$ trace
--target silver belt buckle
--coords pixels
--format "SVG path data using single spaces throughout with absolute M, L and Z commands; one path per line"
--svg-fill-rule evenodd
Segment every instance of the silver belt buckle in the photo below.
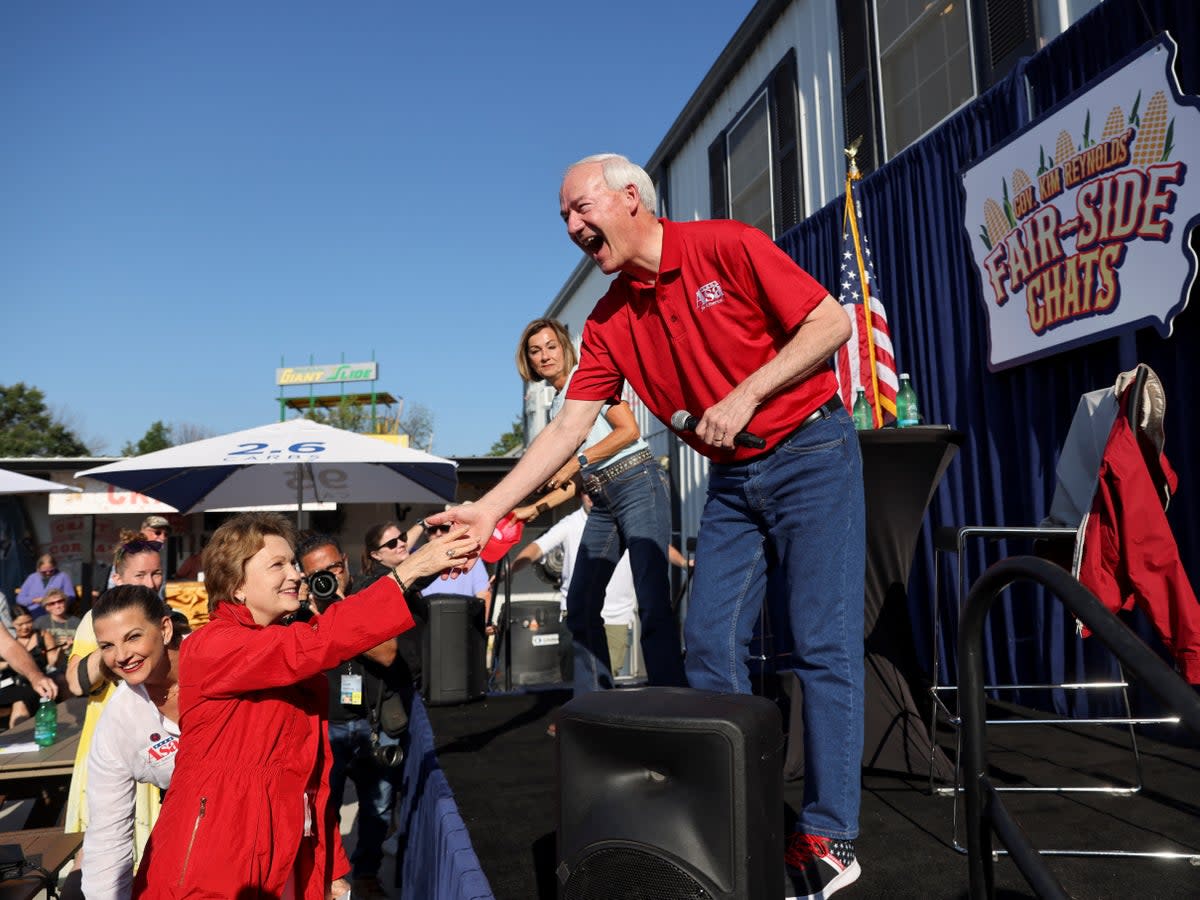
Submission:
M 589 474 L 583 478 L 583 482 L 584 491 L 590 495 L 594 494 L 599 490 L 603 483 L 596 474 Z

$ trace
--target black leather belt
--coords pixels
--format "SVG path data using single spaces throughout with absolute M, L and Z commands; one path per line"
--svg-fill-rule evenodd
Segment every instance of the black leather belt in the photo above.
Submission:
M 835 395 L 826 401 L 803 420 L 788 436 L 784 438 L 784 441 L 798 433 L 806 427 L 821 418 L 830 416 L 842 405 L 839 396 Z
M 605 484 L 622 474 L 652 459 L 652 455 L 649 449 L 645 448 L 627 457 L 623 458 L 596 472 L 583 477 L 583 486 L 585 493 L 594 494 Z

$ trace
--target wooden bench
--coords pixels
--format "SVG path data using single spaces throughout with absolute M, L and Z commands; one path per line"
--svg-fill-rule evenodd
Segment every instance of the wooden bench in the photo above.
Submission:
M 18 846 L 28 868 L 17 875 L 0 881 L 0 900 L 31 900 L 44 890 L 51 899 L 57 895 L 58 871 L 77 854 L 83 843 L 83 832 L 67 834 L 59 828 L 41 828 L 9 832 L 0 832 L 0 846 Z

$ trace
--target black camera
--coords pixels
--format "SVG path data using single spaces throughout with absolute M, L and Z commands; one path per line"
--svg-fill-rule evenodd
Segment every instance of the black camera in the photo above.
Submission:
M 384 744 L 380 742 L 378 732 L 371 735 L 370 745 L 359 744 L 354 755 L 348 763 L 348 772 L 353 773 L 375 773 L 381 770 L 395 769 L 403 766 L 405 758 L 405 750 L 402 743 L 392 743 Z
M 339 596 L 339 584 L 337 576 L 326 570 L 319 570 L 306 577 L 310 598 L 319 604 L 324 604 Z
M 399 744 L 389 744 L 373 743 L 371 752 L 374 763 L 380 768 L 384 769 L 397 768 L 403 765 L 405 757 L 404 748 Z

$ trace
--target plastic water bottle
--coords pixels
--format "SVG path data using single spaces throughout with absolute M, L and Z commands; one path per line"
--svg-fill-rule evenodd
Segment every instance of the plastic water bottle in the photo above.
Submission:
M 900 376 L 900 387 L 896 397 L 897 427 L 909 427 L 921 424 L 921 416 L 916 395 L 911 385 L 909 374 L 903 372 Z
M 855 428 L 859 430 L 871 430 L 874 426 L 874 418 L 872 409 L 865 396 L 865 389 L 859 388 L 857 391 L 857 396 L 853 407 L 852 416 Z
M 57 714 L 55 702 L 44 696 L 41 700 L 35 715 L 34 738 L 36 744 L 41 747 L 48 747 L 55 742 L 57 734 Z

